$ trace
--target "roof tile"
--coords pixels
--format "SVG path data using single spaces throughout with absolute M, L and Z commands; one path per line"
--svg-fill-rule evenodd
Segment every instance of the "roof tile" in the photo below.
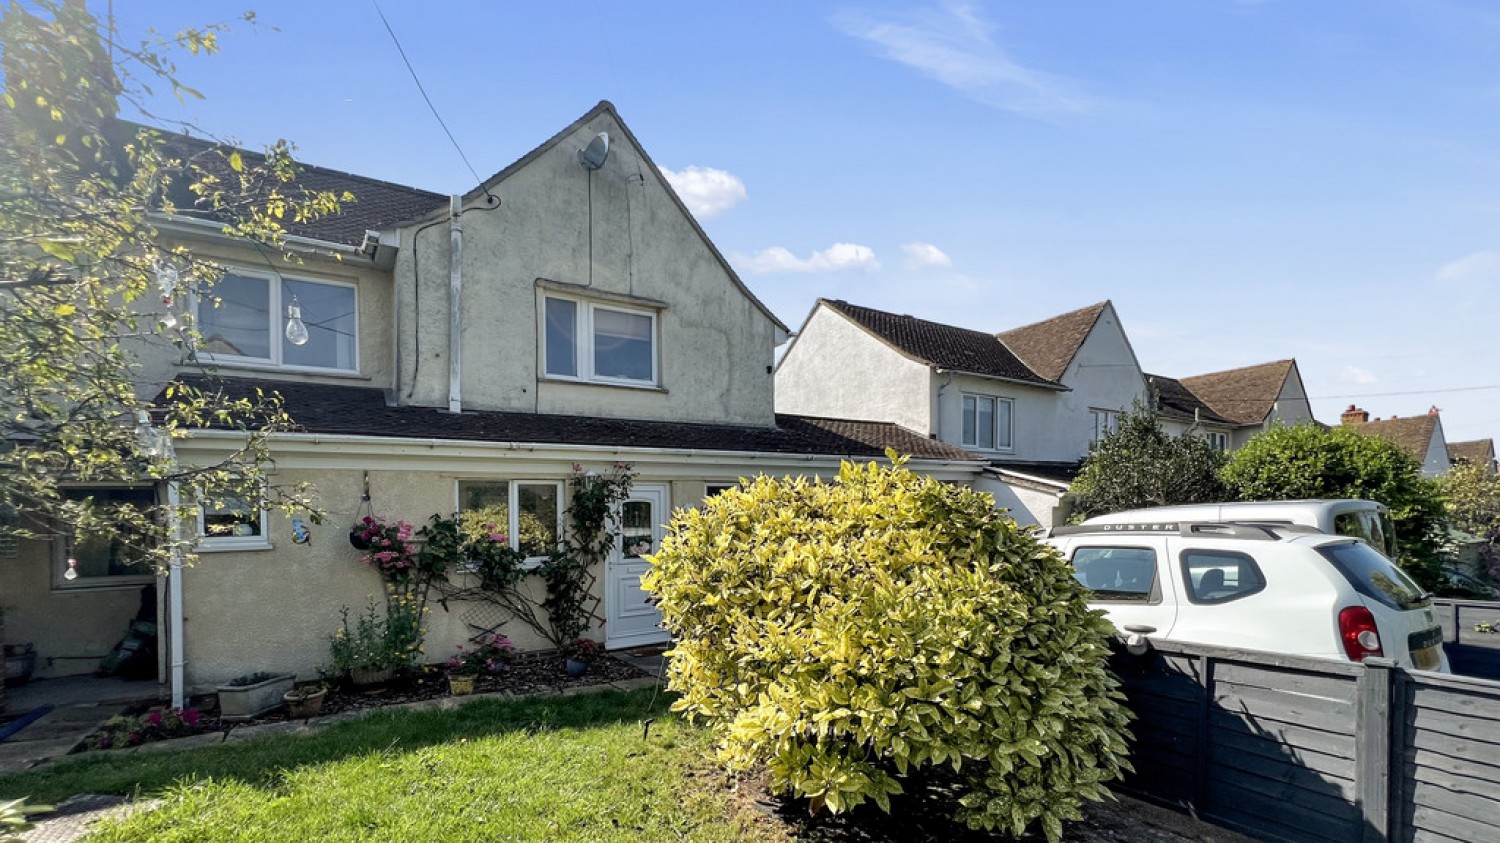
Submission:
M 1032 370 L 1051 381 L 1060 381 L 1063 375 L 1109 303 L 1105 301 L 1029 325 L 999 333 L 998 338 Z
M 1269 416 L 1295 363 L 1291 358 L 1267 363 L 1180 379 L 1180 384 L 1200 399 L 1222 417 L 1238 424 L 1259 424 Z
M 850 304 L 844 300 L 820 300 L 904 353 L 936 367 L 1042 386 L 1056 388 L 1059 384 L 1034 372 L 993 335 L 920 319 L 907 315 L 899 315 Z

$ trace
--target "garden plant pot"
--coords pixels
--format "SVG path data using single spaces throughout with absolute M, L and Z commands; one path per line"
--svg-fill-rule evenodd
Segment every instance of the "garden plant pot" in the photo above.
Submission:
M 287 704 L 290 716 L 294 719 L 305 719 L 317 716 L 321 711 L 325 699 L 327 695 L 327 689 L 323 688 L 311 693 L 292 691 L 283 695 L 283 700 Z
M 246 685 L 221 685 L 216 688 L 219 704 L 221 719 L 227 722 L 237 722 L 251 719 L 273 710 L 283 705 L 283 697 L 294 685 L 296 675 L 288 673 L 274 676 L 257 683 Z
M 356 687 L 365 688 L 384 684 L 390 681 L 394 675 L 394 668 L 374 669 L 366 669 L 356 668 L 350 670 L 350 680 Z
M 453 696 L 460 696 L 473 694 L 475 690 L 476 677 L 471 676 L 452 676 L 448 677 L 450 691 Z
M 34 671 L 37 656 L 32 644 L 28 643 L 21 645 L 4 645 L 5 672 L 4 677 L 4 685 L 9 686 L 15 686 L 24 685 L 31 677 Z
M 589 662 L 571 658 L 566 658 L 565 665 L 566 672 L 569 677 L 578 677 L 584 675 L 587 671 L 589 666 Z

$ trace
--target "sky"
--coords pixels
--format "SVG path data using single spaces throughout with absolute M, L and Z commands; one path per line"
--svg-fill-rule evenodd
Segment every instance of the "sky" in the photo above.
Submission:
M 181 105 L 163 92 L 151 108 L 255 148 L 286 137 L 306 162 L 450 194 L 466 190 L 495 173 L 607 98 L 611 101 L 749 288 L 795 331 L 821 296 L 993 333 L 1111 299 L 1146 372 L 1179 377 L 1295 357 L 1318 419 L 1332 424 L 1351 402 L 1382 418 L 1439 409 L 1450 442 L 1500 436 L 1500 5 L 1487 0 L 1114 0 L 880 3 L 758 2 L 382 2 L 379 6 L 463 155 L 447 140 L 372 2 L 113 0 L 123 39 L 257 14 L 222 37 L 218 56 L 182 59 L 179 75 L 206 97 Z

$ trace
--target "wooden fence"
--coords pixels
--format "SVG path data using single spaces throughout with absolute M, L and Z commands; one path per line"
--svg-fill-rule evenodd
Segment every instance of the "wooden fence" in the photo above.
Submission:
M 1133 747 L 1135 770 L 1122 789 L 1152 800 L 1190 810 L 1205 819 L 1265 840 L 1364 843 L 1371 841 L 1500 841 L 1500 682 L 1402 670 L 1386 659 L 1360 665 L 1161 641 L 1145 656 L 1118 655 L 1114 663 L 1137 719 Z

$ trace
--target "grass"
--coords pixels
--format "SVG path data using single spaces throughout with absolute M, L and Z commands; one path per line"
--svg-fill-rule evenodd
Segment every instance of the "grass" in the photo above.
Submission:
M 512 701 L 478 700 L 455 711 L 383 712 L 306 736 L 277 736 L 188 750 L 88 756 L 0 781 L 0 797 L 52 802 L 76 793 L 119 793 L 164 799 L 160 808 L 98 827 L 89 841 L 335 841 L 394 840 L 473 841 L 510 840 L 627 841 L 646 840 L 743 841 L 781 838 L 780 830 L 738 802 L 710 766 L 707 735 L 667 714 L 665 702 L 648 690 Z M 643 720 L 657 720 L 643 739 Z

